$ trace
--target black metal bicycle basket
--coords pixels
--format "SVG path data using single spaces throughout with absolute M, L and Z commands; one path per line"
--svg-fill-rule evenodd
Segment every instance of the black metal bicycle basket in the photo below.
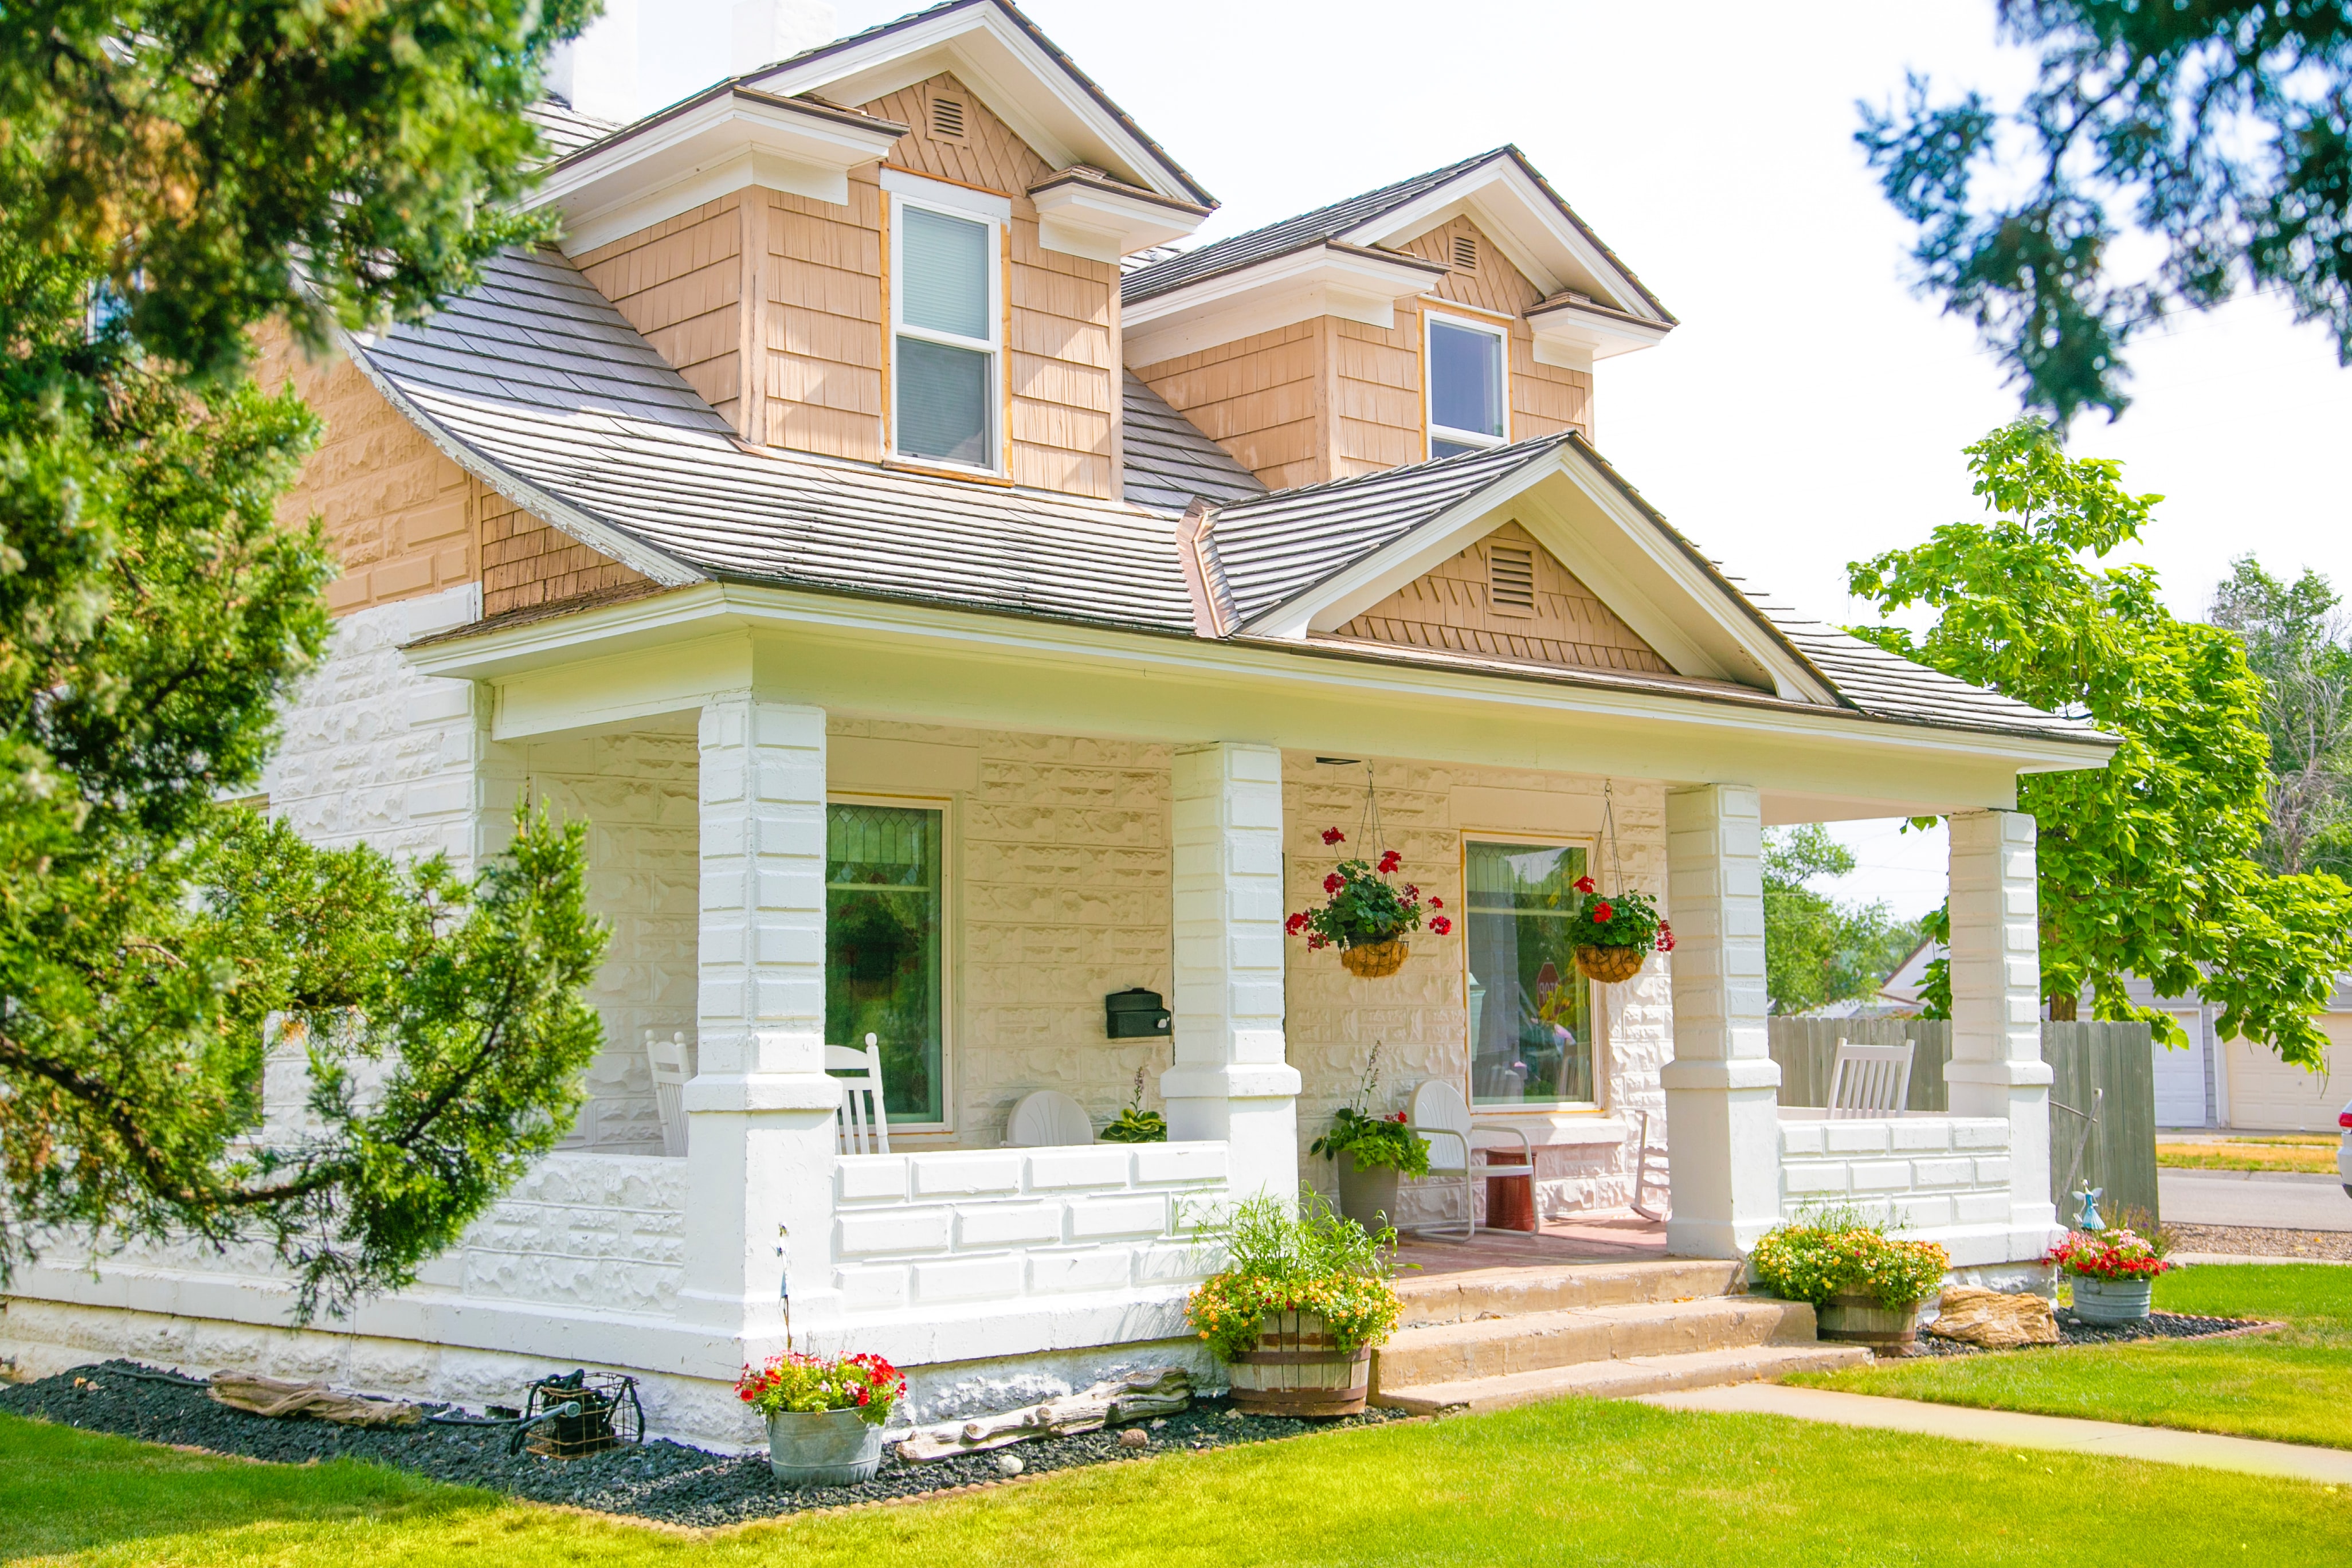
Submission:
M 619 1374 L 588 1373 L 583 1369 L 531 1385 L 523 1415 L 527 1450 L 550 1458 L 572 1458 L 643 1441 L 644 1417 L 635 1378 Z

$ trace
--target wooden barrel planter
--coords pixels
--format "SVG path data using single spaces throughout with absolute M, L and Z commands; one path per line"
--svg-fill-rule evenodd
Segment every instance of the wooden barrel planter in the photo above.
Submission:
M 1304 1417 L 1340 1416 L 1362 1412 L 1369 1394 L 1370 1348 L 1339 1349 L 1319 1313 L 1284 1313 L 1266 1316 L 1256 1348 L 1243 1354 L 1228 1368 L 1234 1406 L 1252 1415 Z
M 1600 946 L 1585 945 L 1574 949 L 1575 961 L 1580 972 L 1595 983 L 1614 984 L 1631 980 L 1641 972 L 1649 950 L 1646 946 Z
M 1402 940 L 1391 939 L 1384 942 L 1366 943 L 1342 948 L 1339 956 L 1344 966 L 1353 974 L 1361 978 L 1383 978 L 1393 974 L 1401 969 L 1408 954 L 1410 945 Z
M 1817 1308 L 1817 1333 L 1822 1340 L 1862 1343 L 1884 1352 L 1899 1352 L 1916 1343 L 1922 1301 L 1891 1309 L 1881 1305 L 1875 1297 L 1860 1291 L 1834 1295 Z

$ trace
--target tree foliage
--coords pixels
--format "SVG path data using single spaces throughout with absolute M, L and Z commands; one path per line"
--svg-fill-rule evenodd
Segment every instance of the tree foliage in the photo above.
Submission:
M 1922 289 L 1972 321 L 2021 388 L 2026 408 L 2048 411 L 2062 427 L 2084 407 L 2119 414 L 2127 404 L 2126 352 L 2137 333 L 2178 309 L 2209 310 L 2245 287 L 2284 292 L 2301 321 L 2322 321 L 2335 334 L 2339 363 L 2352 363 L 2352 12 L 2334 0 L 1998 0 L 1999 27 L 2009 41 L 2040 51 L 2036 85 L 2014 109 L 1998 110 L 1979 91 L 1938 101 L 1916 75 L 1900 109 L 1861 107 L 1863 143 L 1895 208 L 1919 231 L 1914 253 Z M 2116 276 L 2126 226 L 2154 242 L 2158 256 L 2145 276 Z
M 585 906 L 583 829 L 520 815 L 512 847 L 465 880 L 438 860 L 404 868 L 367 848 L 318 849 L 227 802 L 253 788 L 277 737 L 277 711 L 323 648 L 332 556 L 318 525 L 281 525 L 277 508 L 317 438 L 317 421 L 290 392 L 267 395 L 236 374 L 251 328 L 288 312 L 358 319 L 421 310 L 517 227 L 488 204 L 517 190 L 540 56 L 580 5 L 448 6 L 377 0 L 357 7 L 258 4 L 0 6 L 0 1278 L 65 1234 L 101 1247 L 137 1237 L 268 1241 L 296 1278 L 302 1316 L 407 1280 L 568 1126 L 600 1026 L 582 997 L 604 941 Z M 310 1044 L 309 1131 L 257 1128 L 262 1022 L 290 1014 Z
M 2208 619 L 2240 636 L 2251 667 L 2265 684 L 2261 720 L 2270 743 L 2269 815 L 2259 858 L 2273 871 L 2322 870 L 2352 878 L 2352 628 L 2340 611 L 2338 597 L 2324 576 L 2307 570 L 2292 584 L 2272 576 L 2249 554 L 2233 562 L 2231 576 L 2218 588 Z
M 1856 869 L 1856 857 L 1818 823 L 1768 832 L 1762 858 L 1768 992 L 1774 1013 L 1789 1016 L 1832 1002 L 1872 995 L 1922 939 L 1919 921 L 1896 920 L 1883 902 L 1865 904 L 1837 901 L 1811 886 L 1816 879 L 1845 876 Z
M 2138 974 L 2164 996 L 2196 990 L 2221 1006 L 2221 1032 L 2271 1045 L 2289 1062 L 2317 1064 L 2326 1042 L 2312 1020 L 2352 956 L 2352 888 L 2329 874 L 2273 875 L 2259 865 L 2270 773 L 2263 687 L 2236 635 L 2172 616 L 2158 599 L 2157 576 L 2146 564 L 2096 564 L 2140 535 L 2160 497 L 2126 492 L 2116 462 L 2067 458 L 2048 425 L 2028 418 L 1995 431 L 1966 450 L 1991 521 L 1939 526 L 1926 543 L 1849 564 L 1850 589 L 1888 615 L 1918 608 L 1934 616 L 1923 633 L 1889 624 L 1855 631 L 1890 650 L 2049 710 L 2084 716 L 2121 742 L 2105 767 L 2021 777 L 2018 802 L 2039 824 L 2042 987 L 2055 1016 L 2069 1017 L 2086 986 L 2099 1018 L 2143 1018 L 2169 1042 L 2180 1034 L 2169 1016 L 2129 1003 L 2126 977 Z

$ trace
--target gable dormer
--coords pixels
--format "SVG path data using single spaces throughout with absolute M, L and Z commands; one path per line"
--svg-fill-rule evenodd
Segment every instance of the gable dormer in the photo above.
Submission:
M 1002 0 L 965 0 L 813 49 L 738 78 L 559 160 L 541 194 L 564 209 L 567 254 L 748 444 L 1105 499 L 1120 494 L 1122 377 L 1118 305 L 1119 258 L 1189 233 L 1210 208 L 1202 192 Z
M 1591 437 L 1594 363 L 1660 342 L 1675 321 L 1510 147 L 1143 268 L 1125 279 L 1123 330 L 1128 363 L 1144 381 L 1267 483 L 1278 488 L 1346 478 L 1463 451 L 1574 430 Z

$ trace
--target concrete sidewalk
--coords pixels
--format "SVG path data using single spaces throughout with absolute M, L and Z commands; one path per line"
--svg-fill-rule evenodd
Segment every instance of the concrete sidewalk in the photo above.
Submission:
M 1780 1415 L 1856 1426 L 1904 1431 L 1990 1445 L 2127 1458 L 2340 1485 L 2352 1485 L 2352 1451 L 2115 1423 L 1958 1406 L 1825 1390 L 1755 1383 L 1645 1396 L 1641 1402 L 1670 1409 Z

